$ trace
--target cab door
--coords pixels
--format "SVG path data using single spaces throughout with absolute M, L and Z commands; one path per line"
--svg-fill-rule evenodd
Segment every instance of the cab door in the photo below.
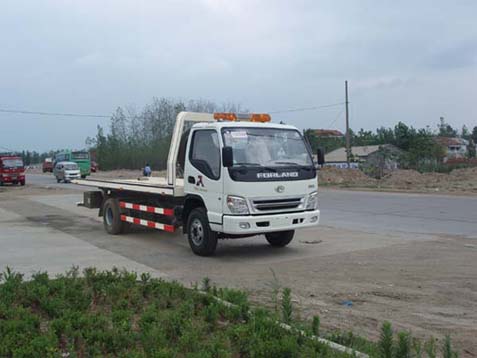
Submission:
M 184 188 L 185 194 L 200 196 L 204 202 L 208 213 L 209 223 L 222 225 L 222 188 L 223 190 L 221 167 L 221 156 L 218 131 L 211 129 L 196 129 L 191 134 L 191 139 L 188 148 L 185 168 L 184 173 Z

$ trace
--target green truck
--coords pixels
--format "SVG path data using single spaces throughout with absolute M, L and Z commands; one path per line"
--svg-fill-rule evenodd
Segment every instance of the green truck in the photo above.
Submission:
M 57 153 L 55 156 L 54 166 L 59 162 L 65 161 L 78 163 L 77 164 L 80 170 L 81 178 L 85 178 L 91 174 L 91 162 L 90 153 L 87 151 L 75 151 L 67 150 Z

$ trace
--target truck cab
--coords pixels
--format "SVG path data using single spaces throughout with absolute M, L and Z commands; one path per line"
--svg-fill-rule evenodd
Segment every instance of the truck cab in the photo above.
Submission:
M 318 225 L 320 217 L 318 206 L 318 185 L 316 168 L 309 147 L 298 129 L 289 125 L 272 123 L 268 114 L 202 113 L 182 112 L 177 115 L 168 156 L 166 177 L 147 177 L 135 179 L 101 179 L 73 180 L 78 184 L 98 187 L 102 191 L 85 193 L 85 206 L 92 208 L 99 207 L 105 228 L 110 234 L 120 234 L 130 224 L 142 225 L 162 230 L 172 231 L 181 226 L 194 253 L 203 256 L 214 254 L 219 239 L 248 237 L 263 234 L 271 246 L 283 247 L 289 244 L 293 238 L 295 230 Z
M 6 183 L 25 185 L 25 170 L 22 158 L 18 156 L 12 155 L 0 155 L 0 185 L 4 185 Z
M 291 239 L 293 230 L 318 224 L 320 213 L 317 206 L 317 183 L 316 172 L 311 155 L 300 132 L 294 127 L 280 124 L 231 121 L 216 122 L 194 124 L 188 138 L 184 169 L 184 187 L 186 212 L 188 199 L 200 200 L 206 208 L 208 223 L 211 229 L 226 237 L 273 233 L 267 237 L 272 245 L 286 245 Z M 188 225 L 188 229 L 200 226 L 197 221 L 195 225 Z M 200 236 L 200 232 L 191 233 L 193 237 Z

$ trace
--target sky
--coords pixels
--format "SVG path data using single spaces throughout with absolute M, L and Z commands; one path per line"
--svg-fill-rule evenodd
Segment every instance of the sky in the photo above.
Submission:
M 436 128 L 440 116 L 459 129 L 465 124 L 471 128 L 477 125 L 475 82 L 477 78 L 477 2 L 473 0 L 443 1 L 439 0 L 401 1 L 287 0 L 129 0 L 55 0 L 3 0 L 0 15 L 0 110 L 18 110 L 109 115 L 119 106 L 134 106 L 139 109 L 156 97 L 183 99 L 206 99 L 217 103 L 230 102 L 239 104 L 255 112 L 270 112 L 340 103 L 344 101 L 344 81 L 349 80 L 350 124 L 354 130 L 393 126 L 399 121 L 418 127 Z M 43 151 L 58 148 L 83 148 L 86 136 L 95 136 L 97 124 L 107 127 L 109 119 L 0 113 L 0 149 Z M 333 128 L 344 130 L 344 105 L 313 110 L 277 113 L 272 116 L 272 121 L 283 121 L 301 128 Z

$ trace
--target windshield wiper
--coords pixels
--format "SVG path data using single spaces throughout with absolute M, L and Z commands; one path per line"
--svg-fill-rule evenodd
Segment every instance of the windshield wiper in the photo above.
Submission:
M 237 162 L 239 163 L 234 163 L 234 166 L 244 167 L 249 166 L 258 167 L 261 169 L 260 172 L 263 172 L 263 170 L 267 170 L 269 171 L 276 172 L 276 169 L 272 167 L 266 166 L 262 166 L 262 165 L 258 163 L 242 162 Z
M 294 162 L 288 161 L 278 161 L 273 163 L 275 164 L 292 165 L 301 167 L 302 169 L 309 170 L 312 168 L 312 165 L 305 165 Z
M 235 165 L 240 166 L 262 166 L 258 163 L 244 162 L 238 162 L 234 163 L 234 167 Z

